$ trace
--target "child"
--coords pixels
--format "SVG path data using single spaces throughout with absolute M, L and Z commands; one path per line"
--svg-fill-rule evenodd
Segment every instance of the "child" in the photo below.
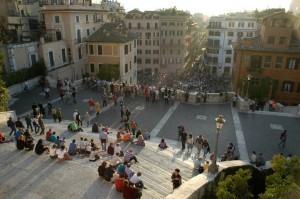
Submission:
M 187 142 L 187 148 L 189 153 L 189 151 L 190 149 L 192 153 L 193 145 L 193 139 L 192 134 L 189 134 L 189 136 Z

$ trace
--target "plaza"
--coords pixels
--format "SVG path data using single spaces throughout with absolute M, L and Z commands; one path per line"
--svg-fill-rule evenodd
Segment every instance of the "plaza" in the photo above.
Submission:
M 134 148 L 140 163 L 131 165 L 133 170 L 142 172 L 142 179 L 147 189 L 143 191 L 143 198 L 164 198 L 172 192 L 171 174 L 176 167 L 180 169 L 184 183 L 198 174 L 199 161 L 194 157 L 196 149 L 191 154 L 181 150 L 181 142 L 177 141 L 178 135 L 177 126 L 184 125 L 188 134 L 192 134 L 195 139 L 199 134 L 209 141 L 211 152 L 214 148 L 216 135 L 215 118 L 221 114 L 227 120 L 220 133 L 218 158 L 225 152 L 228 144 L 232 142 L 236 146 L 235 154 L 242 160 L 247 160 L 248 156 L 253 150 L 263 153 L 268 161 L 276 153 L 299 155 L 299 138 L 297 134 L 300 127 L 299 120 L 296 116 L 273 112 L 264 111 L 248 112 L 239 112 L 229 103 L 212 104 L 188 103 L 176 101 L 173 105 L 164 105 L 163 98 L 154 103 L 145 101 L 145 96 L 139 96 L 135 98 L 129 97 L 124 97 L 124 103 L 131 111 L 130 120 L 135 120 L 140 128 L 149 132 L 152 140 L 146 141 L 146 146 L 142 147 L 128 143 L 122 143 L 122 149 Z M 14 143 L 0 144 L 0 169 L 0 198 L 48 198 L 52 197 L 65 198 L 122 198 L 122 194 L 116 191 L 114 185 L 98 177 L 97 168 L 102 160 L 89 163 L 88 158 L 75 157 L 73 160 L 61 163 L 51 160 L 48 155 L 37 156 L 34 152 L 18 151 Z M 94 139 L 96 144 L 99 144 L 98 133 L 91 133 L 91 127 L 87 128 L 83 126 L 84 132 L 72 133 L 67 130 L 67 126 L 73 118 L 73 113 L 75 109 L 82 113 L 89 110 L 87 100 L 91 97 L 96 100 L 101 99 L 102 93 L 85 88 L 78 89 L 77 104 L 66 104 L 60 100 L 58 92 L 53 87 L 49 100 L 53 102 L 53 106 L 62 108 L 63 120 L 62 124 L 54 123 L 50 115 L 46 115 L 45 123 L 46 129 L 51 128 L 67 139 L 67 147 L 73 138 L 77 140 L 82 137 Z M 15 96 L 9 109 L 14 110 L 22 119 L 27 113 L 31 113 L 31 106 L 33 102 L 47 103 L 39 87 L 28 92 Z M 116 129 L 123 125 L 120 120 L 119 106 L 115 109 L 110 101 L 108 107 L 102 108 L 100 116 L 91 115 L 91 123 L 95 122 L 109 127 L 112 132 L 109 136 L 109 141 L 116 141 Z M 278 147 L 279 138 L 281 133 L 285 128 L 288 132 L 288 138 L 285 148 Z M 163 151 L 158 149 L 160 138 L 166 138 L 169 148 Z M 9 129 L 5 125 L 1 125 L 1 132 L 8 136 Z M 110 160 L 107 155 L 103 154 L 101 159 Z M 34 135 L 34 139 L 44 138 L 44 136 Z

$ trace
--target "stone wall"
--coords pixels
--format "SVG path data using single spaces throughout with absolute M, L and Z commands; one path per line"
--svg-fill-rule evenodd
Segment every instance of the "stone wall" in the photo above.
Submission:
M 22 83 L 16 84 L 9 87 L 8 88 L 10 97 L 11 96 L 13 96 L 21 93 L 24 92 L 25 83 L 24 82 Z M 40 79 L 40 75 L 39 77 L 36 77 L 27 81 L 28 85 L 28 88 L 29 90 L 38 86 L 38 83 Z
M 207 190 L 211 190 L 214 186 L 215 175 L 209 174 L 206 172 L 203 173 L 198 175 L 189 180 L 181 185 L 178 189 L 174 190 L 174 192 L 170 194 L 165 198 L 170 199 L 179 199 L 177 198 L 184 199 L 199 199 L 203 197 L 206 194 Z M 238 167 L 242 166 L 249 165 L 249 163 L 245 161 L 237 160 L 236 161 L 232 161 L 220 162 L 218 163 L 220 171 L 218 175 L 222 175 L 222 170 L 232 167 Z
M 2 124 L 6 125 L 6 123 L 10 116 L 11 117 L 12 117 L 13 120 L 16 120 L 17 118 L 15 111 L 8 111 L 6 112 L 0 112 L 0 124 Z

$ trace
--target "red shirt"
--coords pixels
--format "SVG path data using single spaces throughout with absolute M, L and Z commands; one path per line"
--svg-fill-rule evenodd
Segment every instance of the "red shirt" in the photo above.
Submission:
M 89 106 L 94 106 L 95 105 L 94 101 L 90 99 L 88 102 L 89 104 Z
M 123 191 L 123 198 L 126 199 L 135 199 L 137 195 L 138 191 L 138 189 L 136 187 L 132 186 L 124 186 Z
M 116 185 L 116 190 L 122 192 L 124 187 L 123 184 L 123 183 L 125 179 L 123 178 L 117 178 L 116 180 L 116 184 L 115 187 Z

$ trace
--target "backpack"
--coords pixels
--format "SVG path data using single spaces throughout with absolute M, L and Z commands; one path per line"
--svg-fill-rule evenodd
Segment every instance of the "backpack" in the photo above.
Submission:
M 78 113 L 76 116 L 76 120 L 80 121 L 78 120 L 80 120 L 80 115 Z

